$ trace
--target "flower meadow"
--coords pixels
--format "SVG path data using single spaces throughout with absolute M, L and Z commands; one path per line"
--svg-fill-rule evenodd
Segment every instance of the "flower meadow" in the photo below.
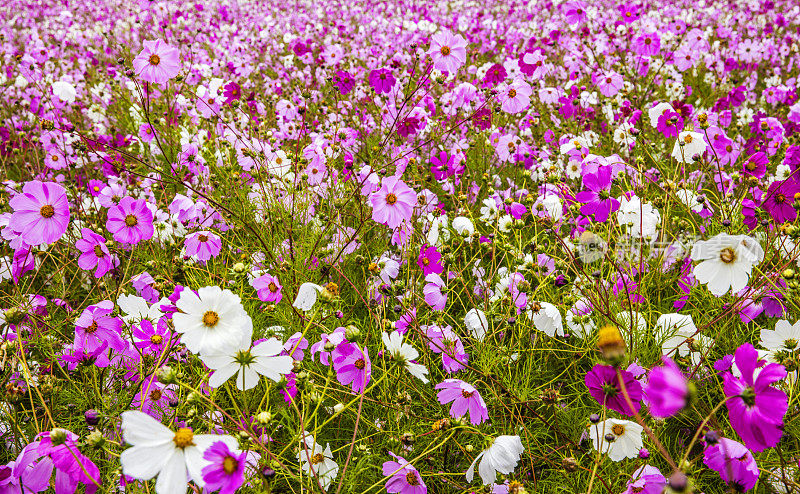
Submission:
M 800 493 L 800 243 L 800 100 L 800 6 L 791 0 L 517 1 L 302 1 L 108 0 L 63 2 L 10 0 L 0 10 L 0 180 L 0 494 L 127 492 L 164 494 L 207 493 L 675 493 Z

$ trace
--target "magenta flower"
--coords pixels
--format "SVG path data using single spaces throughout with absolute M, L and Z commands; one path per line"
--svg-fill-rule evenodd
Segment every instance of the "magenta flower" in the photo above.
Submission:
M 142 241 L 149 240 L 154 235 L 153 220 L 153 215 L 151 211 L 144 200 L 134 200 L 132 197 L 126 196 L 120 200 L 119 204 L 111 207 L 108 212 L 108 216 L 106 226 L 116 241 L 123 243 L 135 245 Z
M 649 465 L 645 465 L 637 469 L 632 475 L 630 480 L 628 481 L 627 488 L 622 494 L 661 494 L 666 486 L 667 480 L 658 468 Z
M 728 408 L 731 425 L 743 440 L 748 449 L 758 452 L 776 446 L 783 434 L 783 419 L 788 407 L 788 401 L 786 393 L 769 385 L 786 378 L 787 370 L 781 364 L 760 362 L 757 351 L 751 344 L 747 343 L 739 347 L 734 354 L 735 365 L 741 373 L 741 377 L 736 379 L 730 371 L 724 374 L 723 392 L 729 399 L 726 404 Z
M 378 191 L 371 194 L 369 198 L 373 208 L 372 219 L 393 229 L 400 225 L 404 221 L 410 221 L 417 198 L 417 194 L 396 176 L 382 178 L 381 187 Z
M 397 460 L 384 462 L 382 468 L 383 476 L 388 478 L 385 488 L 388 493 L 413 494 L 423 494 L 427 493 L 427 488 L 419 473 L 408 461 L 401 457 L 389 452 L 389 454 Z
M 70 212 L 65 189 L 61 186 L 52 182 L 30 181 L 25 183 L 21 193 L 15 195 L 9 200 L 9 204 L 14 211 L 10 217 L 8 226 L 14 231 L 18 232 L 23 242 L 30 246 L 53 243 L 60 239 L 68 227 L 70 216 Z
M 795 195 L 800 193 L 800 183 L 791 178 L 781 181 L 776 181 L 771 183 L 766 193 L 761 206 L 773 219 L 778 225 L 787 222 L 793 222 L 797 217 L 797 211 L 793 205 L 795 201 Z
M 435 247 L 428 245 L 423 245 L 418 258 L 418 265 L 425 276 L 432 273 L 441 274 L 443 270 L 441 262 L 442 255 L 437 251 Z
M 423 289 L 424 297 L 427 304 L 431 306 L 434 310 L 439 311 L 444 309 L 447 301 L 447 297 L 446 293 L 444 280 L 437 273 L 431 273 L 425 276 L 426 285 Z
M 220 237 L 211 232 L 205 231 L 201 231 L 190 234 L 184 239 L 184 246 L 186 250 L 186 254 L 191 257 L 204 262 L 220 254 L 222 242 Z
M 15 494 L 22 493 L 26 494 L 42 492 L 48 489 L 53 469 L 53 461 L 48 457 L 41 458 L 37 451 L 39 443 L 33 442 L 24 447 L 16 459 L 11 461 L 5 465 L 0 465 L 0 494 Z
M 485 130 L 489 129 L 492 125 L 492 112 L 489 108 L 483 107 L 474 112 L 471 119 L 473 125 L 480 130 Z
M 505 80 L 507 76 L 507 72 L 504 66 L 500 64 L 494 63 L 487 71 L 484 77 L 483 82 L 487 85 L 491 86 L 499 83 Z
M 449 32 L 440 32 L 432 36 L 430 48 L 428 53 L 431 55 L 433 62 L 435 68 L 443 72 L 447 72 L 454 75 L 460 67 L 466 63 L 466 51 L 467 41 L 460 35 L 454 35 Z
M 94 494 L 97 490 L 97 486 L 100 485 L 101 479 L 98 467 L 87 457 L 80 452 L 77 445 L 79 437 L 72 432 L 62 429 L 54 429 L 53 431 L 43 432 L 37 436 L 38 444 L 37 453 L 42 457 L 46 456 L 50 458 L 56 470 L 55 481 L 56 491 L 60 493 L 75 493 L 79 484 L 85 484 L 85 494 Z
M 405 138 L 411 135 L 416 134 L 416 132 L 422 128 L 422 122 L 418 118 L 414 117 L 406 117 L 397 124 L 397 132 L 399 136 Z
M 636 38 L 633 45 L 634 51 L 638 54 L 644 56 L 655 56 L 660 52 L 661 42 L 660 37 L 655 33 L 646 33 Z
M 350 384 L 353 392 L 358 393 L 362 392 L 366 387 L 370 380 L 371 374 L 371 362 L 366 348 L 362 351 L 357 344 L 351 343 L 342 343 L 336 347 L 332 353 L 334 368 L 337 373 L 337 378 L 340 383 L 344 385 Z
M 75 321 L 75 327 L 74 348 L 90 353 L 106 345 L 121 352 L 128 347 L 121 335 L 122 321 L 118 318 L 111 315 L 115 307 L 113 301 L 105 300 L 93 305 L 88 306 Z
M 309 347 L 309 341 L 305 338 L 303 336 L 301 332 L 295 332 L 286 342 L 283 347 L 284 353 L 286 355 L 290 355 L 294 360 L 301 361 L 304 359 L 304 350 Z
M 686 405 L 689 391 L 686 379 L 678 367 L 671 359 L 663 357 L 664 366 L 654 368 L 650 371 L 645 391 L 650 413 L 654 416 L 664 418 L 674 415 Z
M 581 1 L 576 1 L 568 3 L 564 7 L 564 13 L 569 24 L 576 24 L 585 21 L 587 17 L 586 10 L 586 4 Z
M 178 49 L 171 47 L 162 40 L 156 40 L 154 41 L 144 41 L 142 50 L 133 61 L 133 66 L 137 75 L 147 82 L 159 84 L 164 83 L 178 75 L 180 68 L 180 58 Z
M 442 365 L 445 371 L 449 373 L 454 373 L 464 368 L 464 365 L 468 362 L 469 357 L 464 348 L 463 343 L 450 326 L 441 328 L 435 324 L 430 326 L 422 326 L 429 341 L 429 347 L 434 353 L 441 354 L 442 358 Z
M 219 490 L 219 494 L 234 494 L 244 483 L 244 472 L 246 464 L 246 452 L 233 451 L 222 441 L 216 441 L 204 452 L 203 457 L 209 464 L 202 469 L 203 480 L 207 491 L 212 492 Z
M 389 93 L 394 85 L 396 81 L 390 70 L 384 68 L 372 70 L 369 75 L 369 82 L 376 92 L 380 94 L 383 93 Z
M 132 332 L 134 339 L 134 347 L 139 348 L 142 353 L 156 355 L 160 355 L 163 351 L 166 345 L 170 342 L 171 334 L 169 330 L 168 321 L 167 317 L 161 317 L 155 326 L 149 319 L 143 319 L 136 325 L 132 326 Z
M 597 364 L 585 377 L 585 384 L 597 402 L 624 415 L 631 416 L 640 409 L 640 401 L 642 397 L 642 386 L 628 370 L 620 370 L 628 396 L 634 407 L 633 409 L 629 406 L 622 392 L 622 387 L 615 366 Z
M 706 466 L 719 473 L 723 481 L 727 483 L 733 483 L 740 487 L 737 491 L 744 492 L 753 488 L 758 480 L 760 473 L 757 464 L 748 448 L 740 443 L 727 438 L 720 438 L 715 445 L 707 447 L 704 452 L 704 462 Z
M 270 274 L 264 274 L 250 281 L 251 286 L 255 289 L 260 300 L 264 302 L 268 302 L 279 303 L 282 299 L 282 286 L 277 277 Z
M 596 222 L 605 222 L 611 213 L 617 211 L 620 206 L 620 202 L 610 195 L 610 191 L 612 182 L 612 166 L 600 166 L 595 174 L 589 173 L 583 176 L 583 184 L 588 190 L 581 191 L 576 194 L 575 199 L 579 202 L 584 203 L 581 207 L 581 213 L 587 216 L 593 214 Z
M 351 92 L 355 85 L 355 81 L 353 77 L 348 71 L 337 71 L 333 78 L 333 83 L 339 90 L 342 95 L 346 95 Z
M 88 270 L 95 269 L 94 277 L 100 278 L 113 269 L 119 266 L 120 262 L 117 256 L 111 254 L 106 244 L 106 239 L 88 228 L 82 228 L 81 232 L 82 238 L 76 241 L 76 248 L 82 252 L 78 259 L 78 265 L 81 269 Z
M 463 381 L 456 379 L 447 379 L 436 385 L 435 389 L 442 390 L 437 394 L 437 398 L 440 404 L 444 405 L 452 402 L 450 410 L 450 415 L 455 418 L 460 418 L 469 412 L 470 418 L 470 422 L 474 425 L 480 424 L 488 420 L 488 409 L 483 399 L 477 390 L 469 384 Z

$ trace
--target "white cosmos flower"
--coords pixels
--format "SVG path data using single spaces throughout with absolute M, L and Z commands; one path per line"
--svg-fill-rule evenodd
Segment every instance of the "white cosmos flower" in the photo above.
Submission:
M 76 89 L 71 83 L 64 81 L 56 81 L 52 85 L 53 94 L 59 98 L 63 102 L 69 103 L 73 103 L 76 99 L 77 93 Z
M 698 282 L 702 284 L 707 284 L 710 292 L 717 297 L 724 295 L 730 290 L 734 293 L 738 293 L 747 285 L 752 268 L 763 260 L 764 252 L 757 241 L 745 235 L 730 235 L 722 233 L 706 241 L 699 241 L 693 246 L 691 256 L 692 260 L 701 262 L 694 268 L 693 273 Z
M 541 331 L 551 337 L 557 336 L 564 336 L 563 323 L 562 317 L 559 310 L 553 304 L 545 302 L 533 302 L 528 314 L 537 330 Z
M 403 363 L 408 371 L 413 375 L 425 383 L 429 382 L 427 377 L 428 371 L 425 366 L 414 362 L 419 356 L 418 351 L 412 346 L 403 342 L 403 335 L 398 331 L 394 331 L 391 335 L 384 332 L 382 334 L 382 340 L 388 352 L 397 360 Z
M 154 490 L 158 494 L 186 493 L 188 478 L 203 487 L 202 469 L 208 462 L 202 458 L 205 450 L 217 441 L 223 441 L 229 448 L 238 450 L 238 442 L 233 437 L 225 435 L 194 435 L 191 429 L 183 428 L 173 431 L 145 413 L 136 410 L 123 412 L 121 427 L 124 441 L 132 446 L 121 453 L 120 458 L 123 473 L 138 480 L 148 480 L 158 476 Z
M 708 337 L 699 334 L 691 316 L 677 313 L 659 315 L 655 330 L 656 340 L 662 344 L 662 354 L 674 357 L 675 353 L 682 357 L 689 355 L 695 366 L 699 361 L 703 349 L 710 347 L 711 341 Z
M 643 428 L 637 423 L 625 420 L 611 419 L 606 420 L 590 426 L 590 434 L 593 446 L 597 450 L 607 454 L 611 460 L 617 462 L 627 458 L 634 458 L 638 456 L 639 452 L 643 446 L 642 436 Z M 607 439 L 613 439 L 609 442 Z
M 311 310 L 316 303 L 319 294 L 324 288 L 314 283 L 306 282 L 299 287 L 295 301 L 293 303 L 293 307 L 307 312 L 307 311 Z
M 468 482 L 472 482 L 476 462 L 481 459 L 478 470 L 484 486 L 495 482 L 497 473 L 509 474 L 514 471 L 521 456 L 524 451 L 520 436 L 503 435 L 496 438 L 490 446 L 479 454 L 473 461 L 466 473 L 466 478 Z
M 467 312 L 464 318 L 464 324 L 472 333 L 475 338 L 479 341 L 483 340 L 489 327 L 487 318 L 485 314 L 481 309 L 474 308 Z
M 562 203 L 560 199 L 557 195 L 553 194 L 547 194 L 542 200 L 542 204 L 548 214 L 554 222 L 558 222 L 562 218 L 563 214 L 563 207 Z
M 322 446 L 316 443 L 315 438 L 308 433 L 304 431 L 301 439 L 300 450 L 298 456 L 302 469 L 306 474 L 316 476 L 324 490 L 327 490 L 333 480 L 337 477 L 339 468 L 337 463 L 332 458 L 332 452 L 328 444 L 323 451 Z
M 463 237 L 468 237 L 475 233 L 475 229 L 474 225 L 468 217 L 460 216 L 453 219 L 452 224 L 453 229 L 460 235 Z
M 190 288 L 183 290 L 175 306 L 182 312 L 177 312 L 172 316 L 176 332 L 182 333 L 181 340 L 191 352 L 199 354 L 213 354 L 249 346 L 252 339 L 253 328 L 251 319 L 242 306 L 240 298 L 229 290 L 223 290 L 216 286 L 201 287 L 196 295 Z
M 279 177 L 283 177 L 292 170 L 292 165 L 291 161 L 283 150 L 277 150 L 268 162 L 268 168 L 271 173 Z
M 290 373 L 293 367 L 293 360 L 291 356 L 285 355 L 280 355 L 283 350 L 283 344 L 276 338 L 271 338 L 257 344 L 252 348 L 243 348 L 217 354 L 208 354 L 201 356 L 201 360 L 210 368 L 216 371 L 209 377 L 209 385 L 213 388 L 217 388 L 237 373 L 236 385 L 239 390 L 246 390 L 251 389 L 257 385 L 262 375 L 276 382 L 280 380 L 282 375 Z
M 650 204 L 642 202 L 638 196 L 634 195 L 629 199 L 622 196 L 620 203 L 620 207 L 617 213 L 617 219 L 620 225 L 630 225 L 630 234 L 635 237 L 651 237 L 656 234 L 658 225 L 661 221 L 660 212 Z
M 693 163 L 696 156 L 701 156 L 706 151 L 707 147 L 703 134 L 694 132 L 684 131 L 679 134 L 673 149 L 671 156 L 681 163 Z
M 761 345 L 771 352 L 773 359 L 778 352 L 793 352 L 797 350 L 800 345 L 800 320 L 793 325 L 785 320 L 779 320 L 776 324 L 774 330 L 762 328 L 760 335 L 761 339 Z

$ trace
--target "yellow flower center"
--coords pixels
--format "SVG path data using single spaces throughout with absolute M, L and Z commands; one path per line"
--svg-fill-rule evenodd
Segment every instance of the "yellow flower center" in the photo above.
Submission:
M 406 475 L 406 479 L 407 483 L 411 486 L 415 486 L 419 485 L 419 480 L 415 472 L 408 472 Z
M 95 245 L 94 249 L 93 249 L 96 256 L 99 257 L 104 257 L 104 252 L 101 246 L 99 245 Z
M 203 316 L 202 320 L 204 325 L 209 328 L 212 328 L 218 324 L 219 320 L 219 316 L 216 312 L 212 311 L 206 311 Z
M 393 205 L 397 202 L 397 198 L 395 194 L 391 193 L 387 194 L 387 195 L 385 200 L 387 205 Z
M 160 61 L 160 59 L 159 55 L 155 54 L 151 54 L 148 60 L 150 64 L 155 66 L 159 65 Z
M 238 468 L 238 464 L 239 464 L 238 460 L 228 455 L 223 461 L 223 469 L 226 474 L 229 475 L 233 474 Z
M 157 345 L 162 343 L 163 341 L 163 337 L 160 335 L 152 335 L 150 338 L 150 342 Z
M 354 365 L 357 369 L 362 370 L 365 368 L 365 361 L 362 357 L 362 359 L 359 359 L 354 362 Z
M 50 218 L 54 216 L 55 212 L 54 207 L 51 205 L 45 205 L 41 207 L 40 212 L 41 216 L 45 218 Z
M 513 98 L 515 97 L 517 93 L 515 89 L 510 89 L 508 93 L 509 98 Z
M 318 453 L 314 455 L 313 455 L 310 460 L 312 464 L 316 465 L 317 464 L 322 463 L 324 460 L 324 456 L 322 453 Z
M 188 446 L 194 445 L 193 440 L 193 433 L 192 429 L 186 428 L 181 428 L 176 431 L 173 440 L 177 447 L 181 448 L 185 448 Z
M 446 56 L 450 55 L 451 51 L 450 47 L 446 46 L 442 46 L 440 49 L 440 52 L 442 56 Z
M 620 436 L 624 434 L 625 430 L 624 426 L 620 424 L 616 424 L 612 426 L 612 431 L 616 436 Z
M 132 214 L 128 214 L 125 218 L 125 222 L 126 226 L 131 227 L 135 227 L 138 223 L 138 218 Z
M 736 258 L 735 252 L 731 247 L 726 247 L 720 251 L 720 258 L 724 263 L 729 264 L 734 262 Z

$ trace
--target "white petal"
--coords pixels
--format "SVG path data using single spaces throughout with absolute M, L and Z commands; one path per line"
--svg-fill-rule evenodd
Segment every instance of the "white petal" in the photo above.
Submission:
M 157 446 L 171 442 L 174 437 L 174 432 L 149 415 L 139 411 L 133 410 L 122 412 L 122 424 L 121 426 L 125 442 L 134 446 Z
M 134 446 L 123 451 L 120 456 L 120 461 L 122 468 L 124 474 L 139 480 L 148 480 L 154 478 L 159 472 L 164 464 L 168 462 L 170 458 L 175 452 L 175 444 L 164 444 L 160 446 Z
M 163 466 L 158 477 L 155 488 L 157 494 L 185 494 L 187 489 L 188 480 L 184 452 L 180 450 L 176 450 L 175 452 Z

